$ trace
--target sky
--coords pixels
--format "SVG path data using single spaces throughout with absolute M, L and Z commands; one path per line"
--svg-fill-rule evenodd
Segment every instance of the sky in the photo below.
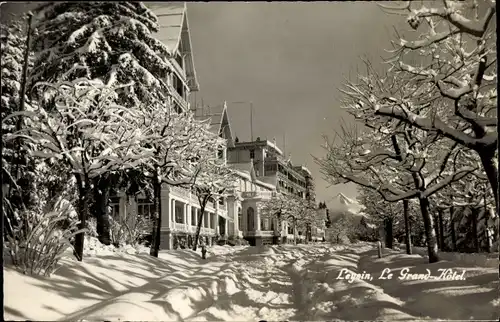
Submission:
M 338 89 L 347 77 L 355 77 L 357 68 L 362 66 L 360 58 L 366 56 L 376 65 L 381 63 L 380 56 L 388 56 L 384 49 L 390 48 L 390 40 L 394 35 L 393 26 L 406 29 L 404 17 L 386 14 L 373 2 L 347 2 L 209 2 L 188 2 L 188 16 L 195 66 L 201 90 L 195 95 L 198 102 L 214 106 L 226 102 L 233 132 L 242 141 L 250 140 L 250 104 L 231 104 L 236 101 L 253 103 L 253 136 L 272 141 L 275 137 L 279 146 L 287 155 L 291 153 L 292 163 L 306 165 L 311 171 L 315 180 L 317 201 L 330 201 L 340 192 L 351 198 L 355 198 L 357 194 L 355 186 L 351 184 L 332 186 L 324 180 L 312 156 L 322 157 L 325 152 L 321 146 L 325 142 L 322 136 L 326 135 L 332 138 L 342 118 L 352 123 L 351 118 L 339 106 L 340 93 Z M 3 21 L 8 13 L 20 13 L 31 6 L 26 3 L 7 3 L 0 7 Z
M 367 2 L 277 2 L 273 3 L 259 2 L 248 3 L 240 2 L 188 3 L 188 18 L 194 55 L 194 62 L 201 90 L 196 94 L 198 102 L 214 106 L 228 101 L 228 111 L 233 132 L 242 142 L 250 139 L 250 113 L 249 104 L 230 104 L 235 101 L 253 101 L 253 135 L 270 140 L 275 138 L 280 148 L 291 154 L 293 164 L 305 164 L 311 171 L 315 180 L 317 201 L 329 201 L 340 192 L 352 198 L 357 196 L 356 188 L 352 184 L 332 186 L 324 180 L 312 155 L 319 157 L 324 155 L 322 134 L 332 138 L 341 118 L 352 120 L 339 106 L 340 94 L 338 90 L 345 78 L 356 74 L 356 66 L 361 67 L 360 57 L 367 56 L 376 64 L 388 54 L 383 50 L 389 48 L 394 26 L 406 28 L 401 16 L 387 15 L 376 4 Z

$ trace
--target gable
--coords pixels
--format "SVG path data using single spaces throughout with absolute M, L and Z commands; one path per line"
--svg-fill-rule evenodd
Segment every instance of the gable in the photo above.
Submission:
M 224 108 L 222 114 L 220 132 L 221 136 L 225 138 L 227 142 L 228 147 L 233 148 L 234 146 L 234 141 L 231 128 L 227 111 L 227 105 L 228 104 L 224 103 Z
M 186 82 L 191 91 L 199 91 L 199 85 L 197 80 L 193 57 L 191 40 L 187 15 L 187 7 L 185 2 L 167 2 L 163 3 L 152 3 L 147 5 L 157 16 L 160 29 L 156 37 L 166 45 L 172 58 L 178 53 L 184 56 L 184 70 L 186 74 Z

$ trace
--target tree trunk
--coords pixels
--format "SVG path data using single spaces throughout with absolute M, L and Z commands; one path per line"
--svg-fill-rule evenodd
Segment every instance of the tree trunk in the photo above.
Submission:
M 152 241 L 150 251 L 150 256 L 158 257 L 159 253 L 161 238 L 161 214 L 162 210 L 161 195 L 161 183 L 156 176 L 153 183 L 154 197 L 155 213 L 155 218 L 153 226 Z
M 481 209 L 477 207 L 475 207 L 471 209 L 472 223 L 472 230 L 474 250 L 475 253 L 480 253 L 478 228 L 477 226 L 478 220 L 478 213 Z
M 385 232 L 386 232 L 385 236 L 386 238 L 385 239 L 386 247 L 392 249 L 393 247 L 393 238 L 394 240 L 393 233 L 393 219 L 389 217 L 388 217 L 384 219 L 385 225 Z
M 411 235 L 411 231 L 409 215 L 409 201 L 407 200 L 403 200 L 404 219 L 405 225 L 405 231 L 406 249 L 406 253 L 410 255 L 412 254 Z
M 436 236 L 433 219 L 429 211 L 429 203 L 427 198 L 419 198 L 420 207 L 423 220 L 426 237 L 427 246 L 428 250 L 429 263 L 439 262 L 438 249 Z
M 444 234 L 443 215 L 443 209 L 438 209 L 438 216 L 439 230 L 440 240 L 439 238 L 440 243 L 440 247 L 442 251 L 445 250 L 445 241 Z
M 435 231 L 436 239 L 438 246 L 438 250 L 442 251 L 441 244 L 442 236 L 440 235 L 439 224 L 438 216 L 435 214 L 433 214 L 432 217 L 433 217 L 434 225 L 435 225 L 434 227 Z
M 105 245 L 110 245 L 111 243 L 110 233 L 109 210 L 109 200 L 111 188 L 112 184 L 109 175 L 105 174 L 94 179 L 94 189 L 93 187 L 94 196 L 93 211 L 96 217 L 96 229 L 98 234 L 98 238 L 101 243 Z
M 452 246 L 452 251 L 455 252 L 456 252 L 457 248 L 457 242 L 455 225 L 454 212 L 454 206 L 450 207 L 450 222 Z
M 198 218 L 197 226 L 194 241 L 193 250 L 196 251 L 200 234 L 203 221 L 206 204 L 208 200 L 208 196 L 204 198 L 199 200 L 200 202 L 200 214 Z
M 296 221 L 294 218 L 293 223 L 293 227 L 294 241 L 294 245 L 297 245 L 298 233 L 296 225 Z
M 497 160 L 495 158 L 496 147 L 492 149 L 479 152 L 478 153 L 480 157 L 482 164 L 488 178 L 489 183 L 492 190 L 495 202 L 495 207 L 497 215 L 499 214 L 498 193 L 498 183 L 499 177 Z
M 81 175 L 76 175 L 77 186 L 79 193 L 79 197 L 77 206 L 78 212 L 79 222 L 77 226 L 79 230 L 86 228 L 86 222 L 88 211 L 88 199 L 90 192 L 86 182 L 79 176 Z M 82 261 L 83 259 L 84 240 L 85 234 L 84 232 L 80 232 L 75 236 L 74 247 L 74 254 L 78 261 Z

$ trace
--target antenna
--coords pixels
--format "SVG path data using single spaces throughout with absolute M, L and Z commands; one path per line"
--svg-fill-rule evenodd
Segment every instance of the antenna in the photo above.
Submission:
M 283 153 L 285 158 L 286 158 L 286 132 L 284 132 L 283 135 L 283 141 L 284 149 Z
M 250 102 L 250 124 L 251 138 L 251 142 L 253 142 L 253 104 L 254 103 Z

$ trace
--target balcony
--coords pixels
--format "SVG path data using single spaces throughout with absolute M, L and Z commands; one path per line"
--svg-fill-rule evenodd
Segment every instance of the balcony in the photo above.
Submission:
M 271 199 L 271 198 L 276 196 L 276 192 L 274 191 L 248 191 L 246 192 L 242 192 L 241 195 L 243 199 L 261 198 L 266 199 Z
M 169 61 L 172 65 L 174 69 L 178 74 L 179 75 L 184 79 L 186 79 L 186 73 L 184 69 L 180 66 L 176 59 L 170 59 Z
M 173 98 L 176 103 L 182 108 L 186 110 L 187 110 L 190 108 L 190 104 L 183 98 L 171 84 L 167 84 L 167 86 L 169 93 Z

